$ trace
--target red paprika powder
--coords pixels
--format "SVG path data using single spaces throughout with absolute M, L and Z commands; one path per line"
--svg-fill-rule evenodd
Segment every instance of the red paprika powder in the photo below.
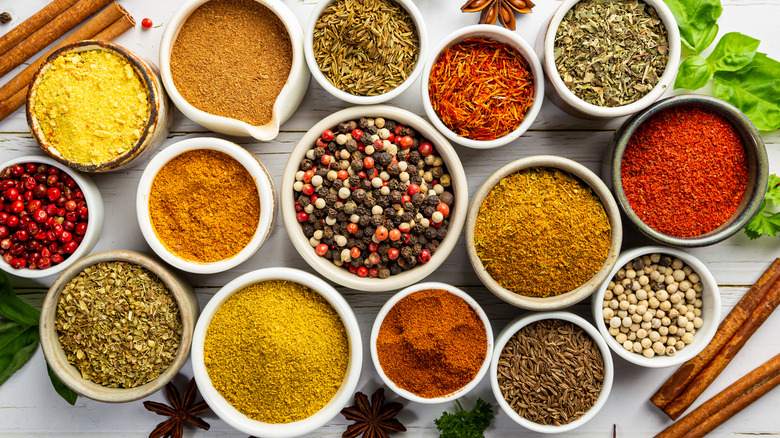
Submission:
M 727 221 L 737 209 L 746 190 L 748 174 L 746 152 L 742 138 L 731 123 L 723 116 L 711 109 L 681 105 L 662 110 L 643 122 L 630 138 L 621 163 L 622 186 L 630 206 L 644 223 L 659 232 L 676 237 L 696 237 L 712 231 Z
M 379 363 L 386 376 L 400 387 L 424 398 L 434 398 L 447 395 L 461 388 L 473 380 L 483 363 L 487 354 L 487 338 L 484 324 L 473 308 L 463 299 L 445 290 L 432 289 L 415 292 L 401 299 L 387 314 L 381 325 L 376 343 Z

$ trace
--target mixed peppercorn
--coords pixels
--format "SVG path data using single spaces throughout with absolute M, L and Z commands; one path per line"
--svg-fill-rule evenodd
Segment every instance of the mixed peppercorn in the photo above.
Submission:
M 0 199 L 2 206 L 0 213 L 0 255 L 5 263 L 16 269 L 45 269 L 62 262 L 78 248 L 86 233 L 89 213 L 83 193 L 74 179 L 58 168 L 44 164 L 27 163 L 9 166 L 0 171 Z
M 362 277 L 388 277 L 428 262 L 448 232 L 450 210 L 454 203 L 450 177 L 442 157 L 438 156 L 432 143 L 418 134 L 414 129 L 391 120 L 380 118 L 362 118 L 341 123 L 333 129 L 325 130 L 301 162 L 294 186 L 297 219 L 316 254 Z

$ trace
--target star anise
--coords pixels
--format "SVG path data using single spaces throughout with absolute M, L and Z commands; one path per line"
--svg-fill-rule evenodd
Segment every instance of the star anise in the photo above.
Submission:
M 507 28 L 511 30 L 516 30 L 516 25 L 514 11 L 522 13 L 532 13 L 531 9 L 536 5 L 530 0 L 468 0 L 461 8 L 461 12 L 476 12 L 481 11 L 481 14 L 479 23 L 484 24 L 495 24 L 496 20 L 500 19 L 501 23 Z
M 355 406 L 345 408 L 340 412 L 346 419 L 354 421 L 343 434 L 341 438 L 356 438 L 362 434 L 362 438 L 389 438 L 389 432 L 405 432 L 406 428 L 394 417 L 403 409 L 403 404 L 396 402 L 384 404 L 384 388 L 378 388 L 372 396 L 370 404 L 367 396 L 361 392 L 355 393 Z
M 172 417 L 160 423 L 150 434 L 148 438 L 181 438 L 183 435 L 183 427 L 185 422 L 205 430 L 209 429 L 210 425 L 200 418 L 194 415 L 204 412 L 209 409 L 208 405 L 203 401 L 193 405 L 198 393 L 196 384 L 193 377 L 188 384 L 182 397 L 177 389 L 172 382 L 167 384 L 165 388 L 167 397 L 170 402 L 171 406 L 160 403 L 149 401 L 145 401 L 143 404 L 146 409 L 160 415 Z

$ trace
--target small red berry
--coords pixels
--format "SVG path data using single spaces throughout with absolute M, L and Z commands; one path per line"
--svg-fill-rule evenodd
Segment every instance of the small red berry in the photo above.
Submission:
M 388 230 L 385 226 L 381 226 L 376 229 L 375 236 L 379 241 L 384 241 L 388 236 Z
M 363 161 L 363 166 L 368 169 L 370 169 L 374 167 L 374 159 L 371 157 L 365 157 Z
M 296 217 L 299 223 L 300 222 L 305 222 L 308 220 L 309 216 L 305 211 L 302 211 L 297 213 Z
M 320 256 L 324 256 L 328 251 L 328 245 L 324 243 L 318 244 L 315 250 L 316 254 Z
M 323 132 L 321 137 L 322 139 L 323 140 L 327 142 L 333 141 L 335 138 L 333 131 L 328 129 Z
M 400 230 L 396 229 L 392 229 L 391 231 L 390 229 L 388 236 L 391 241 L 396 241 L 400 239 L 401 235 L 401 234 Z
M 410 184 L 407 189 L 409 195 L 412 196 L 420 192 L 420 187 L 416 184 Z
M 426 263 L 430 260 L 431 256 L 429 251 L 426 249 L 424 249 L 419 253 L 417 258 L 419 263 Z
M 433 153 L 433 146 L 428 142 L 424 142 L 419 146 L 418 151 L 423 157 L 430 155 Z
M 302 189 L 302 193 L 307 196 L 311 196 L 314 192 L 314 188 L 313 185 L 309 184 L 305 184 Z
M 141 25 L 145 28 L 151 28 L 153 25 L 153 21 L 149 18 L 145 18 L 141 21 Z
M 60 197 L 61 193 L 59 189 L 55 187 L 52 187 L 48 189 L 47 194 L 48 199 L 53 202 L 58 200 Z
M 360 139 L 363 135 L 363 131 L 360 129 L 354 129 L 351 134 L 352 134 L 353 139 L 356 141 L 360 141 Z
M 439 203 L 436 208 L 436 210 L 440 212 L 444 217 L 448 216 L 450 212 L 449 206 L 448 205 L 443 203 Z
M 78 247 L 78 243 L 77 243 L 73 241 L 69 241 L 63 245 L 63 248 L 66 253 L 71 254 L 75 252 Z
M 389 248 L 388 251 L 388 257 L 390 260 L 394 260 L 398 258 L 400 254 L 399 250 L 395 248 Z
M 356 259 L 361 256 L 361 252 L 359 248 L 355 247 L 353 247 L 350 251 L 350 256 L 352 259 Z
M 355 223 L 349 223 L 347 226 L 347 231 L 351 234 L 353 234 L 357 233 L 358 229 L 358 225 Z
M 399 145 L 404 149 L 408 149 L 412 147 L 413 145 L 413 141 L 412 137 L 407 135 L 408 136 L 403 136 L 400 140 Z
M 368 274 L 368 270 L 366 267 L 362 266 L 358 268 L 357 269 L 357 274 L 361 277 L 366 277 Z

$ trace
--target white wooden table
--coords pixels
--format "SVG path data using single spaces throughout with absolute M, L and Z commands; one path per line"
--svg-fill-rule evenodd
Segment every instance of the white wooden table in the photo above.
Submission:
M 0 437 L 41 437 L 146 436 L 163 418 L 145 410 L 140 402 L 112 405 L 79 398 L 75 406 L 68 405 L 53 390 L 46 375 L 43 355 L 39 350 L 28 364 L 0 387 Z M 509 145 L 489 151 L 476 151 L 456 146 L 468 175 L 470 194 L 497 168 L 516 159 L 540 153 L 569 157 L 598 172 L 607 143 L 622 120 L 595 122 L 570 117 L 547 100 L 531 130 Z M 672 423 L 647 400 L 674 369 L 643 369 L 616 357 L 615 382 L 608 403 L 594 419 L 569 435 L 584 437 L 610 437 L 615 423 L 619 437 L 650 436 Z M 720 286 L 724 316 L 775 257 L 780 256 L 780 239 L 749 240 L 742 232 L 716 246 L 690 251 L 708 264 Z M 103 234 L 94 251 L 128 249 L 152 252 L 142 237 L 135 218 L 134 201 L 137 184 L 145 163 L 131 169 L 94 177 L 106 204 L 106 219 Z M 350 105 L 334 99 L 312 81 L 307 97 L 295 115 L 284 125 L 277 140 L 266 143 L 227 137 L 255 153 L 269 167 L 278 188 L 290 150 L 313 124 L 334 111 Z M 738 30 L 762 41 L 759 50 L 780 60 L 780 0 L 722 0 L 724 10 L 719 22 L 721 34 Z M 270 239 L 252 259 L 231 271 L 216 275 L 188 275 L 203 306 L 220 287 L 240 274 L 263 267 L 288 266 L 312 271 L 291 245 L 279 219 Z M 468 261 L 462 239 L 447 261 L 428 280 L 444 281 L 461 287 L 479 301 L 488 314 L 496 332 L 523 311 L 498 300 L 480 284 Z M 145 16 L 154 20 L 154 29 L 135 27 L 115 41 L 156 61 L 164 25 L 183 0 L 121 0 L 122 5 L 140 22 Z M 780 314 L 772 316 L 758 331 L 732 363 L 698 401 L 696 406 L 780 351 L 776 333 L 780 330 Z M 775 390 L 714 431 L 711 436 L 780 434 L 780 390 Z M 461 0 L 416 0 L 426 19 L 432 45 L 462 26 L 476 24 L 479 14 L 461 14 Z M 21 109 L 0 124 L 0 163 L 17 156 L 42 153 L 31 136 Z M 359 320 L 366 353 L 370 328 L 380 307 L 393 293 L 369 293 L 340 288 Z M 454 405 L 433 406 L 408 403 L 398 418 L 409 428 L 405 436 L 438 436 L 433 420 Z M 561 2 L 554 0 L 539 0 L 531 15 L 517 16 L 518 34 L 533 44 L 543 23 Z M 188 137 L 207 136 L 226 137 L 208 132 L 176 111 L 170 136 L 163 147 Z M 0 0 L 0 12 L 9 11 L 17 24 L 44 6 L 47 0 Z M 53 278 L 32 281 L 11 277 L 17 292 L 30 302 L 39 303 Z M 207 432 L 188 427 L 186 435 L 211 438 L 243 436 L 209 412 L 203 416 L 212 428 Z M 487 437 L 532 436 L 501 412 L 486 433 Z M 422 114 L 419 82 L 389 104 Z M 772 173 L 780 173 L 780 131 L 764 134 Z M 380 383 L 369 356 L 365 355 L 359 389 L 370 394 Z M 496 404 L 486 377 L 462 402 L 471 407 L 478 396 Z M 304 23 L 316 1 L 312 0 L 283 0 Z M 348 423 L 339 415 L 314 436 L 339 437 Z M 651 243 L 627 229 L 623 249 Z M 176 381 L 180 387 L 192 375 L 189 362 Z M 588 301 L 570 309 L 590 319 Z M 162 391 L 158 392 L 148 399 L 167 402 Z M 0 33 L 6 33 L 11 25 L 0 25 Z M 8 81 L 13 74 L 8 74 L 0 83 Z

